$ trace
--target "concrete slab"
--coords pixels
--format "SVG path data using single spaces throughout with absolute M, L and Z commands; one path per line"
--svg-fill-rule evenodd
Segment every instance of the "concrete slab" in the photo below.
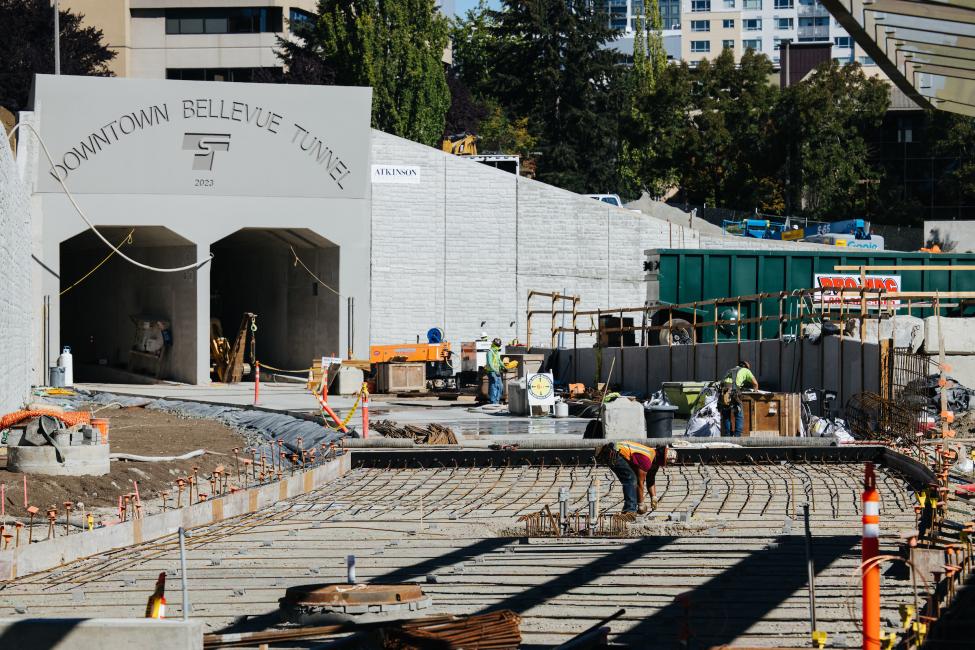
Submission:
M 198 620 L 118 618 L 39 618 L 11 619 L 0 619 L 0 647 L 11 648 L 43 648 L 47 650 L 89 650 L 93 648 L 138 648 L 142 650 L 203 650 L 203 622 Z

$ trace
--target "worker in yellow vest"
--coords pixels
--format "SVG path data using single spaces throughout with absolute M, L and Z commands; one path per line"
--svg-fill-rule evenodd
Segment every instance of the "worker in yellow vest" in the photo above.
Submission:
M 620 481 L 623 492 L 624 500 L 622 511 L 643 514 L 649 510 L 645 502 L 644 485 L 650 497 L 650 507 L 656 509 L 657 503 L 655 481 L 658 470 L 676 458 L 676 451 L 668 446 L 651 447 L 632 441 L 625 440 L 603 445 L 597 449 L 596 460 L 610 468 Z

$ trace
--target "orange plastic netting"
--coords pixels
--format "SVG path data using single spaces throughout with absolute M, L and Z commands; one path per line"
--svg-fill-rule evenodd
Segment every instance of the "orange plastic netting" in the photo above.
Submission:
M 10 413 L 0 417 L 0 430 L 8 428 L 25 420 L 35 417 L 46 415 L 54 417 L 60 420 L 70 427 L 80 423 L 90 423 L 91 419 L 91 413 L 87 411 L 59 412 L 52 409 L 35 409 L 33 410 L 23 410 Z

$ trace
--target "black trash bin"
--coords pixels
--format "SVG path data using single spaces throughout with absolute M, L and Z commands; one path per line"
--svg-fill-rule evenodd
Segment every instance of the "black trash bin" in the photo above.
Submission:
M 647 438 L 667 438 L 672 437 L 673 423 L 674 416 L 678 408 L 677 406 L 667 404 L 665 405 L 654 405 L 646 406 L 644 411 L 647 433 Z

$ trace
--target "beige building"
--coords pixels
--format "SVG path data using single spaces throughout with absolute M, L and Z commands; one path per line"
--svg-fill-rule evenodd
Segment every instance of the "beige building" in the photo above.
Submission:
M 741 13 L 734 11 L 696 11 L 685 16 L 681 23 L 681 59 L 693 65 L 705 59 L 714 59 L 725 49 L 732 49 L 737 60 L 743 54 L 741 24 Z
M 315 10 L 316 0 L 61 0 L 61 7 L 84 16 L 84 24 L 102 29 L 105 43 L 118 54 L 110 67 L 117 76 L 126 77 L 237 81 L 250 81 L 258 70 L 281 69 L 282 65 L 274 53 L 277 36 L 288 34 L 290 23 L 309 18 Z

